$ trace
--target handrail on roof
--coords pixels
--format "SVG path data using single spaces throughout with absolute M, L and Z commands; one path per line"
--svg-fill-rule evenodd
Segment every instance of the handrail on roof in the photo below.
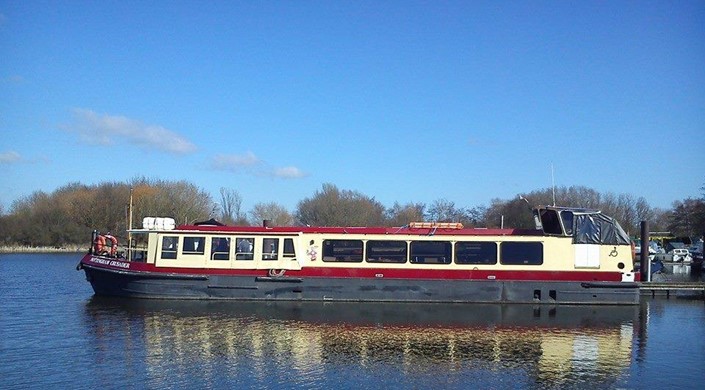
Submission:
M 548 206 L 537 206 L 533 209 L 537 210 L 544 209 L 548 210 L 561 211 L 570 211 L 577 215 L 584 214 L 602 214 L 601 210 L 593 209 L 573 207 L 557 206 L 552 206 L 546 205 Z
M 463 223 L 447 222 L 409 222 L 409 228 L 414 229 L 463 229 Z

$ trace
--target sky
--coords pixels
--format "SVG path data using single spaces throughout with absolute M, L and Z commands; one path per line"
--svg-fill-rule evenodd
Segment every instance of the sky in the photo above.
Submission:
M 674 201 L 703 197 L 705 170 L 705 1 L 217 1 L 34 1 L 0 0 L 0 207 L 9 213 L 13 202 L 40 190 L 49 193 L 70 183 L 128 182 L 137 177 L 174 181 L 185 180 L 210 193 L 217 203 L 221 187 L 239 192 L 245 211 L 260 202 L 276 202 L 293 212 L 300 200 L 313 197 L 325 182 L 369 196 L 385 205 L 450 201 L 459 207 L 488 206 L 493 199 L 512 199 L 527 192 L 552 187 L 584 186 L 601 192 L 644 197 L 652 207 L 670 208 Z

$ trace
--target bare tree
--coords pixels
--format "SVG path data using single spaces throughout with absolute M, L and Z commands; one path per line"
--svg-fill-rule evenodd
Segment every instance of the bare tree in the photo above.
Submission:
M 425 218 L 430 221 L 447 222 L 461 222 L 466 219 L 466 213 L 464 209 L 456 207 L 455 203 L 446 199 L 437 199 L 429 207 Z
M 274 202 L 268 203 L 257 203 L 250 212 L 253 222 L 268 220 L 275 226 L 294 226 L 294 219 L 291 213 L 286 210 L 286 208 Z
M 246 216 L 242 211 L 242 204 L 243 200 L 240 194 L 235 190 L 222 187 L 220 189 L 220 207 L 221 211 L 220 218 L 221 222 L 228 224 L 243 225 L 247 225 L 248 223 Z
M 600 203 L 600 194 L 593 189 L 581 186 L 573 186 L 569 187 L 561 187 L 556 189 L 557 206 L 582 207 L 580 208 L 594 209 L 598 208 Z M 546 198 L 548 190 L 547 188 L 541 196 L 542 200 Z M 548 202 L 544 200 L 543 204 L 548 204 Z M 540 194 L 543 191 L 539 191 Z
M 653 208 L 651 212 L 652 216 L 648 219 L 649 223 L 649 229 L 652 231 L 667 231 L 670 220 L 671 213 L 672 211 L 659 208 Z
M 164 200 L 172 205 L 177 222 L 187 224 L 202 220 L 206 220 L 210 218 L 212 211 L 213 203 L 210 195 L 204 191 L 185 181 L 180 181 L 175 183 L 167 183 L 160 194 Z
M 489 208 L 487 208 L 483 219 L 486 227 L 497 228 L 497 227 L 516 228 L 533 229 L 535 226 L 531 210 L 532 205 L 527 204 L 526 198 L 521 198 L 518 196 L 511 200 L 505 201 L 498 199 L 493 199 Z M 552 193 L 548 195 L 552 198 Z M 531 198 L 537 198 L 535 196 Z
M 172 216 L 180 223 L 189 223 L 210 218 L 218 210 L 221 221 L 231 224 L 248 224 L 247 214 L 242 211 L 242 197 L 234 190 L 221 188 L 219 209 L 215 209 L 210 195 L 187 181 L 175 182 L 143 178 L 134 178 L 130 183 L 111 182 L 94 185 L 70 183 L 49 194 L 39 191 L 13 202 L 7 210 L 0 209 L 0 242 L 11 244 L 40 245 L 62 245 L 68 243 L 84 243 L 92 228 L 119 234 L 127 227 L 127 209 L 131 187 L 133 190 L 133 218 L 137 224 L 146 216 Z M 389 210 L 373 198 L 355 191 L 342 190 L 327 182 L 311 197 L 300 200 L 295 213 L 299 223 L 328 226 L 343 226 L 404 225 L 412 221 L 428 220 L 461 222 L 465 225 L 497 227 L 504 221 L 505 227 L 532 228 L 534 223 L 527 202 L 517 197 L 509 200 L 493 199 L 488 207 L 463 208 L 445 199 L 437 200 L 429 207 L 421 203 L 394 204 Z M 705 197 L 674 202 L 672 209 L 664 210 L 650 207 L 645 199 L 628 194 L 601 193 L 583 186 L 555 188 L 556 205 L 598 209 L 615 218 L 630 232 L 637 232 L 640 220 L 648 220 L 652 231 L 672 230 L 675 234 L 700 236 L 705 230 Z M 291 213 L 275 203 L 259 203 L 249 212 L 258 225 L 262 219 L 270 219 L 276 225 L 284 226 L 292 224 Z M 532 206 L 553 204 L 553 188 L 545 188 L 522 194 Z
M 617 199 L 617 213 L 611 216 L 617 219 L 624 228 L 629 231 L 634 232 L 638 231 L 638 225 L 636 205 L 637 202 L 633 195 L 627 194 L 620 194 Z
M 393 206 L 386 210 L 386 215 L 387 225 L 392 226 L 404 226 L 411 222 L 424 220 L 424 214 L 425 205 L 422 203 L 408 203 L 403 206 L 396 202 L 395 202 Z
M 384 206 L 379 202 L 356 191 L 345 190 L 341 191 L 335 185 L 327 183 L 311 198 L 306 198 L 298 203 L 296 215 L 299 222 L 304 224 L 326 226 L 359 226 L 382 225 L 384 221 Z
M 701 236 L 705 230 L 705 200 L 699 199 L 688 198 L 682 201 L 677 201 L 673 203 L 673 210 L 670 214 L 670 219 L 668 228 L 673 234 L 681 236 L 693 236 L 691 237 Z
M 134 210 L 133 217 L 137 219 L 152 216 L 173 217 L 178 224 L 189 224 L 201 220 L 206 220 L 211 217 L 214 204 L 209 194 L 184 180 L 175 182 L 159 180 L 150 180 L 142 178 L 132 181 Z M 129 192 L 125 197 L 125 203 L 129 197 Z

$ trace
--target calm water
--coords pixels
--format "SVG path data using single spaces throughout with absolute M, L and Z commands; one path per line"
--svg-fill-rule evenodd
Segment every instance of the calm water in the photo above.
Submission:
M 609 388 L 703 388 L 705 384 L 705 302 L 676 298 L 643 298 L 641 307 L 543 307 L 527 305 L 457 305 L 289 303 L 285 304 L 150 301 L 95 298 L 82 272 L 74 271 L 79 255 L 0 255 L 0 389 L 51 388 L 224 388 L 253 388 L 360 389 L 396 388 L 413 389 L 464 388 L 520 389 Z

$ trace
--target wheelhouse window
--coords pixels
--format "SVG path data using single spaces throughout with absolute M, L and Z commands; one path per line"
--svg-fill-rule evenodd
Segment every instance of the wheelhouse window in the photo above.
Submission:
M 230 260 L 230 238 L 226 237 L 213 237 L 211 245 L 211 253 L 210 260 Z
M 450 242 L 442 241 L 412 241 L 410 247 L 410 259 L 411 263 L 430 264 L 450 264 L 451 258 L 452 246 Z
M 253 254 L 254 248 L 254 238 L 250 237 L 239 237 L 235 239 L 236 243 L 236 260 L 254 260 Z
M 366 261 L 373 263 L 405 263 L 407 260 L 407 254 L 408 250 L 406 241 L 381 241 L 371 240 L 366 243 Z
M 178 246 L 179 236 L 165 236 L 162 238 L 161 259 L 177 259 Z
M 542 223 L 544 233 L 549 234 L 563 235 L 563 231 L 562 229 L 557 211 L 553 210 L 543 209 L 541 212 L 541 225 Z
M 279 240 L 278 238 L 263 238 L 263 247 L 262 260 L 278 260 L 278 256 Z
M 500 246 L 500 263 L 506 265 L 541 265 L 543 262 L 543 244 L 540 242 L 502 242 Z
M 455 245 L 455 264 L 497 264 L 497 244 L 493 242 L 457 242 Z
M 183 248 L 183 254 L 188 255 L 201 255 L 205 253 L 205 237 L 186 236 L 188 237 L 184 237 Z
M 566 235 L 572 235 L 573 231 L 573 217 L 574 215 L 572 211 L 564 210 L 560 212 L 561 219 L 565 230 Z
M 363 258 L 363 242 L 360 240 L 323 240 L 323 261 L 328 262 L 362 262 Z
M 283 253 L 283 257 L 288 258 L 292 258 L 296 257 L 294 246 L 293 239 L 289 238 L 285 238 L 284 241 Z

